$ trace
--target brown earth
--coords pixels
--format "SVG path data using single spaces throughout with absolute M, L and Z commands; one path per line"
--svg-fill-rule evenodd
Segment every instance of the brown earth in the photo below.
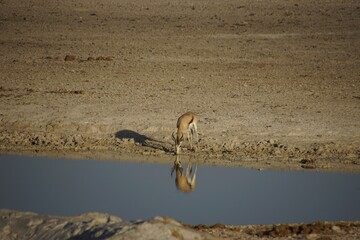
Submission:
M 194 229 L 211 235 L 221 239 L 315 239 L 319 240 L 352 239 L 358 239 L 360 236 L 360 222 L 314 222 L 316 223 L 300 224 L 287 224 L 267 225 L 227 226 L 220 224 L 209 226 L 199 225 L 193 227 Z
M 118 1 L 112 0 L 79 2 L 74 0 L 58 1 L 2 1 L 0 3 L 0 61 L 0 111 L 0 147 L 2 151 L 42 151 L 65 150 L 85 152 L 90 150 L 113 151 L 120 153 L 137 153 L 160 156 L 173 153 L 171 134 L 174 130 L 177 117 L 187 110 L 197 111 L 201 118 L 199 126 L 201 137 L 198 148 L 204 162 L 223 165 L 236 165 L 263 168 L 309 168 L 360 171 L 360 67 L 360 3 L 356 1 L 279 1 L 268 3 L 249 1 L 198 1 L 194 2 L 142 1 Z
M 261 168 L 307 168 L 360 171 L 360 67 L 360 3 L 356 1 L 279 1 L 266 3 L 250 1 L 200 1 L 192 2 L 174 1 L 123 1 L 113 0 L 80 2 L 75 0 L 57 1 L 13 1 L 1 0 L 0 5 L 0 149 L 7 152 L 32 151 L 63 151 L 84 154 L 89 151 L 113 152 L 110 157 L 122 158 L 122 153 L 136 153 L 168 157 L 174 152 L 171 136 L 177 117 L 189 109 L 200 114 L 199 131 L 201 135 L 198 150 L 204 163 Z
M 360 1 L 317 1 L 313 0 L 297 1 L 278 0 L 269 2 L 246 0 L 153 1 L 133 0 L 76 1 L 34 0 L 0 0 L 0 151 L 75 157 L 125 159 L 148 161 L 172 161 L 174 151 L 171 137 L 177 118 L 188 109 L 198 113 L 201 119 L 199 125 L 200 139 L 196 151 L 201 161 L 206 164 L 263 168 L 292 169 L 315 169 L 335 171 L 360 171 Z

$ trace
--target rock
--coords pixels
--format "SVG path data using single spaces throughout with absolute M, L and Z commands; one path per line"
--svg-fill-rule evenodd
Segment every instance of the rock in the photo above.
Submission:
M 127 222 L 118 217 L 100 213 L 93 212 L 73 217 L 41 216 L 34 213 L 21 212 L 5 209 L 0 209 L 0 239 L 45 239 L 49 240 L 62 239 L 107 239 L 111 240 L 130 239 L 165 239 L 214 239 L 213 237 L 205 233 L 198 232 L 184 225 L 173 219 L 165 217 L 156 217 L 147 221 Z
M 331 227 L 332 230 L 339 233 L 342 232 L 341 227 L 335 225 Z
M 66 55 L 64 59 L 66 61 L 75 61 L 77 59 L 76 56 L 72 55 Z

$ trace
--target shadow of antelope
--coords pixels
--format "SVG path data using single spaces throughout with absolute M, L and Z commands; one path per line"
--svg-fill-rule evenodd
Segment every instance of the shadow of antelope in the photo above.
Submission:
M 134 139 L 135 142 L 140 144 L 142 145 L 146 145 L 146 142 L 149 141 L 157 141 L 150 138 L 145 135 L 140 134 L 134 131 L 125 129 L 126 130 L 122 130 L 115 133 L 115 137 L 119 139 Z
M 121 130 L 115 133 L 115 137 L 119 139 L 133 139 L 135 143 L 137 143 L 143 146 L 149 147 L 154 149 L 158 149 L 162 150 L 166 152 L 170 152 L 170 149 L 165 146 L 164 147 L 164 142 L 151 138 L 147 136 L 131 130 L 125 129 L 126 130 Z
M 193 169 L 193 165 L 192 160 L 193 156 L 189 156 L 189 161 L 186 167 L 185 173 L 184 173 L 182 165 L 181 167 L 180 155 L 176 155 L 175 160 L 173 166 L 171 170 L 171 177 L 173 174 L 175 170 L 176 173 L 175 182 L 177 189 L 183 192 L 188 193 L 194 191 L 196 186 L 196 176 L 198 163 L 196 160 L 194 173 L 192 174 Z

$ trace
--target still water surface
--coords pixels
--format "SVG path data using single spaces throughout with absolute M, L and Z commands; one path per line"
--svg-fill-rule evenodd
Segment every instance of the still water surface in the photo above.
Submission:
M 309 222 L 320 220 L 332 221 L 345 220 L 360 220 L 360 174 L 330 173 L 307 171 L 277 171 L 271 170 L 259 171 L 252 169 L 214 167 L 198 165 L 195 190 L 190 193 L 184 193 L 176 189 L 175 176 L 170 175 L 173 164 L 150 164 L 115 161 L 53 159 L 44 157 L 29 157 L 10 155 L 0 155 L 0 207 L 24 211 L 32 211 L 40 214 L 63 215 L 75 215 L 91 211 L 103 212 L 119 216 L 126 220 L 147 219 L 159 215 L 171 217 L 189 224 L 212 224 L 216 223 L 233 224 L 259 224 Z M 188 160 L 182 159 L 184 170 Z

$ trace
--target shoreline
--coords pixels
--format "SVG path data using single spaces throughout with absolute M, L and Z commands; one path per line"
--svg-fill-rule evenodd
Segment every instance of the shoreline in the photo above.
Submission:
M 182 158 L 186 158 L 191 155 L 195 156 L 202 164 L 214 166 L 237 167 L 251 168 L 261 170 L 271 169 L 274 170 L 306 170 L 340 172 L 352 172 L 356 173 L 360 172 L 360 157 L 356 154 L 360 154 L 360 150 L 356 144 L 347 145 L 332 142 L 328 143 L 315 143 L 299 145 L 287 145 L 280 143 L 276 140 L 271 139 L 258 142 L 248 142 L 230 147 L 213 145 L 209 147 L 200 142 L 194 152 L 184 149 L 180 156 Z M 88 141 L 78 140 L 82 139 L 81 134 L 77 134 L 76 137 L 67 137 L 74 141 L 70 143 L 63 141 L 61 145 L 57 139 L 53 145 L 52 138 L 47 139 L 47 135 L 44 133 L 34 137 L 29 137 L 27 139 L 21 135 L 14 138 L 9 137 L 5 138 L 1 141 L 0 150 L 3 153 L 42 156 L 58 157 L 81 159 L 104 160 L 116 160 L 155 163 L 172 163 L 176 157 L 170 143 L 160 143 L 147 140 L 142 143 L 136 142 L 134 138 L 126 138 L 118 139 L 114 137 L 106 138 L 98 138 Z M 26 145 L 15 144 L 20 141 Z

